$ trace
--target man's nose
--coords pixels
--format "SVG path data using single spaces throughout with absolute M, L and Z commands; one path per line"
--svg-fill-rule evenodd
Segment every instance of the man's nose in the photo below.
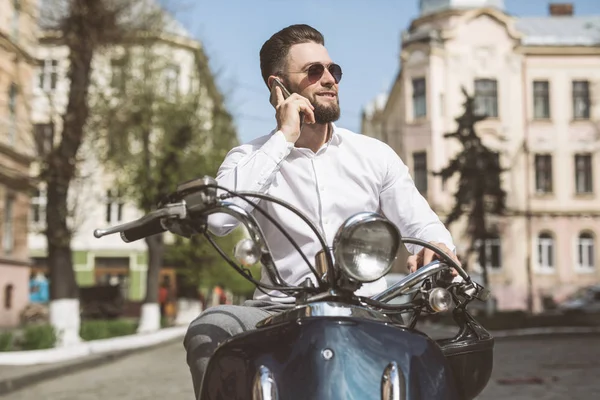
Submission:
M 321 84 L 324 86 L 330 86 L 337 83 L 335 79 L 327 67 L 325 69 L 321 78 Z

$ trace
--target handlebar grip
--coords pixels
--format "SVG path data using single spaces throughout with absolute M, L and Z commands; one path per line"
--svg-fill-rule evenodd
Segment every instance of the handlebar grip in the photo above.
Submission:
M 140 226 L 123 231 L 120 235 L 122 240 L 127 243 L 133 242 L 153 235 L 159 234 L 167 230 L 161 224 L 160 218 L 156 218 L 145 223 Z

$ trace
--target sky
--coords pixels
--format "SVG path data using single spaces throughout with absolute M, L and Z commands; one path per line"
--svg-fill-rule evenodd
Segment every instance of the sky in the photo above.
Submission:
M 259 65 L 259 51 L 264 42 L 274 33 L 287 26 L 298 23 L 306 23 L 319 30 L 325 36 L 325 44 L 332 59 L 343 67 L 343 77 L 339 89 L 341 117 L 335 124 L 358 133 L 360 129 L 361 112 L 365 105 L 382 92 L 388 92 L 399 70 L 400 36 L 419 13 L 419 0 L 165 0 L 161 0 L 166 6 L 194 37 L 202 42 L 221 91 L 225 96 L 228 109 L 235 118 L 239 140 L 244 143 L 268 133 L 275 127 L 274 110 L 268 101 L 269 93 L 261 77 Z M 505 9 L 508 14 L 519 16 L 547 16 L 549 0 L 505 0 Z M 600 0 L 571 0 L 576 15 L 600 15 Z

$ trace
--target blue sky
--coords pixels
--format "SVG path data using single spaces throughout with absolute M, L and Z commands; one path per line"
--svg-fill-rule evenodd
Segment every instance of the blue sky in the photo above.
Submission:
M 221 90 L 227 97 L 228 108 L 235 118 L 240 141 L 245 142 L 268 133 L 274 126 L 274 110 L 268 101 L 268 92 L 261 78 L 258 55 L 261 46 L 272 34 L 286 26 L 297 23 L 306 23 L 321 31 L 325 37 L 325 44 L 333 60 L 342 66 L 344 74 L 340 87 L 341 117 L 337 124 L 356 132 L 360 131 L 360 116 L 362 108 L 379 93 L 389 91 L 399 68 L 400 34 L 418 14 L 418 0 L 201 0 L 162 0 L 180 22 L 198 39 L 202 41 Z M 507 13 L 519 16 L 548 15 L 548 0 L 504 0 Z M 600 14 L 600 0 L 570 0 L 574 5 L 576 15 L 591 14 Z

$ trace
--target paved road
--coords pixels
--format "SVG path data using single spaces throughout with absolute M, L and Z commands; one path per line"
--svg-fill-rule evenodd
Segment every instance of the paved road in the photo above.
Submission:
M 569 400 L 600 399 L 600 334 L 598 337 L 504 340 L 497 343 L 494 376 L 478 400 L 522 400 L 526 399 L 547 400 Z M 113 363 L 41 383 L 6 396 L 1 400 L 29 400 L 33 399 L 56 400 L 104 400 L 109 399 L 132 400 L 162 399 L 175 400 L 193 400 L 192 388 L 181 343 L 174 343 L 142 353 L 132 355 Z M 545 379 L 542 384 L 520 384 L 504 385 L 497 383 L 500 379 L 534 377 Z

